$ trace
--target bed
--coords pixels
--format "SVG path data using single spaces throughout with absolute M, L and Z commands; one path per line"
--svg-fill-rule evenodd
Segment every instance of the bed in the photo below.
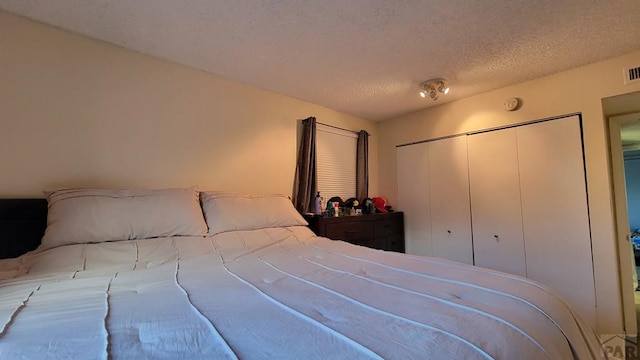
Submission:
M 47 228 L 38 248 L 18 257 L 0 260 L 0 358 L 5 359 L 294 359 L 600 359 L 606 357 L 595 333 L 564 301 L 542 285 L 520 277 L 445 260 L 375 250 L 315 236 L 285 196 L 254 196 L 200 191 L 193 189 L 131 190 L 70 189 L 49 193 Z M 30 199 L 32 210 L 43 211 L 43 201 Z M 32 216 L 32 223 L 42 223 L 41 216 Z

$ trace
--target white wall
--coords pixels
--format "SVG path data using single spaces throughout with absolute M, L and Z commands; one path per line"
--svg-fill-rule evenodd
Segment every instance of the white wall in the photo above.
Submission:
M 259 89 L 81 36 L 4 12 L 0 12 L 0 178 L 0 197 L 42 197 L 42 190 L 63 187 L 177 187 L 197 185 L 202 189 L 258 193 L 292 193 L 297 141 L 297 120 L 313 115 L 321 122 L 353 130 L 366 129 L 370 134 L 370 192 L 377 194 L 377 124 L 323 107 Z
M 553 75 L 445 104 L 382 122 L 377 130 L 386 136 L 379 138 L 380 168 L 387 170 L 380 172 L 380 193 L 386 195 L 393 206 L 397 198 L 396 159 L 396 146 L 404 143 L 517 123 L 571 113 L 583 113 L 586 165 L 593 246 L 598 313 L 597 330 L 603 334 L 622 334 L 622 316 L 616 244 L 612 206 L 609 155 L 606 126 L 602 105 L 603 98 L 640 90 L 640 83 L 624 86 L 622 72 L 623 66 L 640 65 L 640 51 L 623 56 Z M 506 112 L 501 105 L 509 96 L 523 99 L 522 109 L 514 112 Z M 456 84 L 451 84 L 453 92 Z

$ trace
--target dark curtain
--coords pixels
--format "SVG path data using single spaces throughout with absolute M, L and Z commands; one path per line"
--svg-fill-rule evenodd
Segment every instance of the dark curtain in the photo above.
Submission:
M 310 117 L 302 121 L 303 126 L 302 137 L 297 157 L 295 178 L 294 185 L 293 201 L 295 206 L 299 212 L 304 213 L 312 212 L 314 208 L 314 202 L 317 189 L 316 162 L 316 121 L 315 117 Z
M 356 198 L 362 203 L 368 196 L 369 180 L 368 157 L 368 140 L 369 136 L 368 131 L 362 130 L 358 133 L 357 146 L 356 180 Z

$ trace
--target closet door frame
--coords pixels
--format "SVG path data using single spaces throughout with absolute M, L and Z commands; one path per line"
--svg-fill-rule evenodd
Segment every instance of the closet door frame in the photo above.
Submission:
M 552 117 L 513 124 L 463 133 L 458 134 L 454 134 L 450 136 L 426 140 L 412 143 L 397 145 L 397 148 L 404 146 L 427 142 L 431 142 L 451 137 L 464 136 L 468 136 L 501 130 L 515 128 L 528 125 L 545 122 L 577 116 L 581 131 L 580 132 L 583 160 L 584 162 L 584 141 L 582 133 L 582 118 L 581 113 L 574 113 Z M 584 183 L 585 193 L 588 228 L 588 240 L 591 250 L 591 257 L 590 255 L 592 273 L 595 266 L 593 262 L 592 237 L 591 232 L 589 199 L 588 186 L 586 174 L 586 168 L 585 171 Z M 593 283 L 595 291 L 595 275 L 594 273 Z M 477 239 L 473 238 L 471 240 L 474 245 Z M 472 225 L 473 227 L 475 222 L 472 217 Z M 631 252 L 627 249 L 624 249 L 628 252 Z M 628 319 L 632 319 L 630 315 Z M 627 312 L 625 310 L 625 317 Z M 626 276 L 620 276 L 624 278 Z

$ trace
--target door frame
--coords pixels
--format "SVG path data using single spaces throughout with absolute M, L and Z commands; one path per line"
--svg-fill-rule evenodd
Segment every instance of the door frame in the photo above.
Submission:
M 630 229 L 627 208 L 626 186 L 622 143 L 620 131 L 621 126 L 632 121 L 637 121 L 637 114 L 628 114 L 608 117 L 610 154 L 613 191 L 614 213 L 616 228 L 616 242 L 618 250 L 618 264 L 623 314 L 623 324 L 626 337 L 638 337 L 638 332 L 635 303 L 635 289 L 633 289 L 633 274 L 635 270 L 633 266 L 633 253 L 631 249 Z

